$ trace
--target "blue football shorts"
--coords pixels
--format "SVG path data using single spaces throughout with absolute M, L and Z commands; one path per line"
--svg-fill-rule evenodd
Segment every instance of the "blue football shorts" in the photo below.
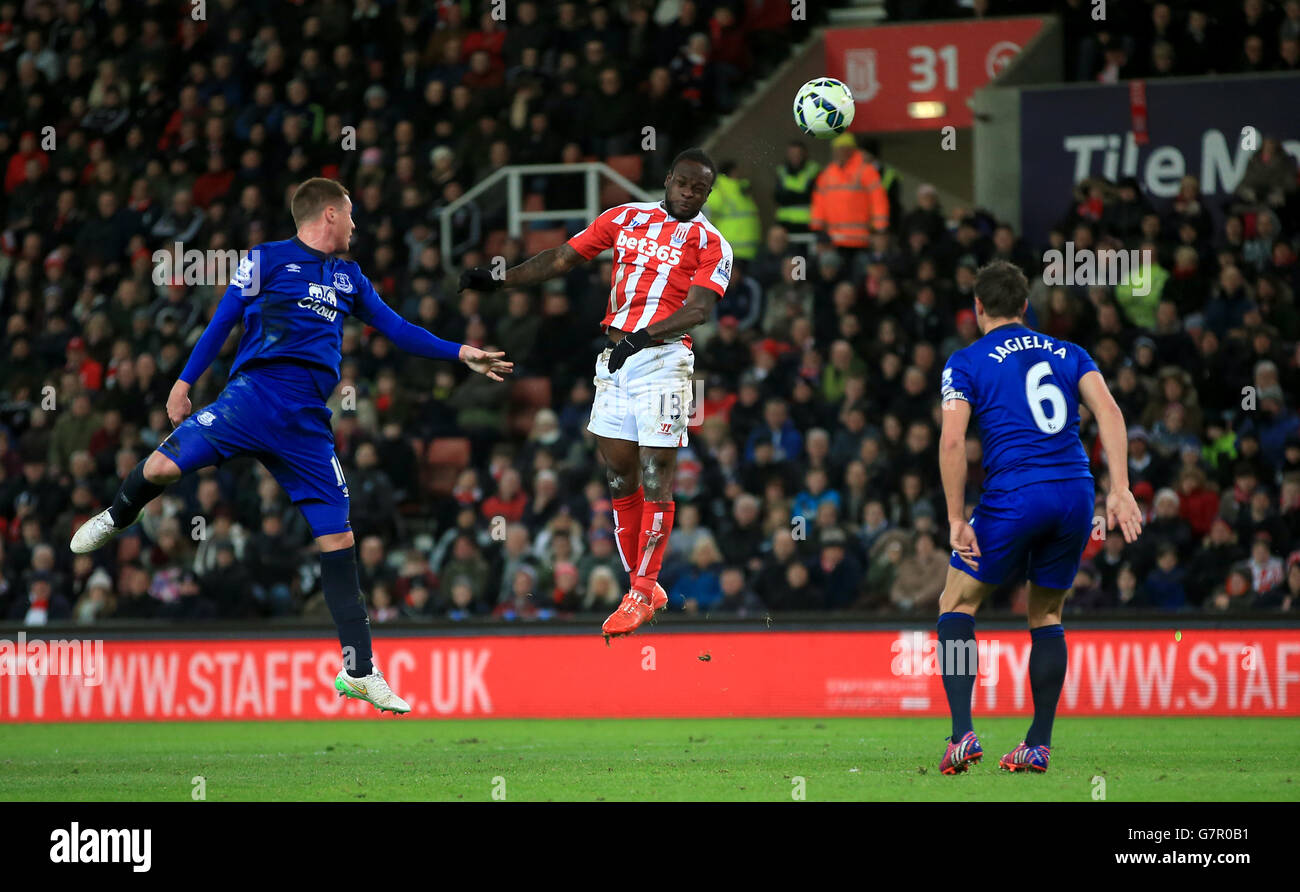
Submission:
M 1091 477 L 1029 484 L 1013 491 L 985 492 L 970 521 L 979 546 L 978 570 L 973 570 L 953 552 L 950 565 L 983 582 L 996 585 L 1025 578 L 1042 587 L 1065 590 L 1072 587 L 1094 522 L 1095 508 L 1095 487 Z
M 240 374 L 227 385 L 216 401 L 187 417 L 158 448 L 185 473 L 243 455 L 256 457 L 282 486 L 291 500 L 302 512 L 316 537 L 349 531 L 349 494 L 343 471 L 335 453 L 330 410 L 318 400 L 302 401 L 252 374 Z

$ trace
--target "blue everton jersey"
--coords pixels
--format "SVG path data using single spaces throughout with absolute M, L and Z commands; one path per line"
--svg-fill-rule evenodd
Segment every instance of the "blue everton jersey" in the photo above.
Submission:
M 981 433 L 986 492 L 1011 491 L 1030 483 L 1092 477 L 1087 456 L 1079 437 L 1079 381 L 1085 374 L 1098 368 L 1086 351 L 1075 344 L 1053 339 L 1017 323 L 998 327 L 950 357 L 942 377 L 942 401 L 957 399 L 968 402 Z
M 179 379 L 192 384 L 210 365 L 233 326 L 242 319 L 244 330 L 231 371 L 232 381 L 242 370 L 269 369 L 266 374 L 278 374 L 286 386 L 291 383 L 285 376 L 297 367 L 296 381 L 306 374 L 322 401 L 339 381 L 343 324 L 349 314 L 378 329 L 403 350 L 434 359 L 457 360 L 460 346 L 443 340 L 401 318 L 382 300 L 356 263 L 315 250 L 296 238 L 258 245 L 243 259 L 213 318 L 194 349 Z
M 246 363 L 290 359 L 330 369 L 337 380 L 341 359 L 342 328 L 345 318 L 354 312 L 368 322 L 371 302 L 378 299 L 372 286 L 354 262 L 338 259 L 313 250 L 295 238 L 261 244 L 251 251 L 232 283 L 248 291 L 251 280 L 260 280 L 256 292 L 245 295 L 248 299 L 243 312 L 244 330 L 232 368 L 232 378 Z

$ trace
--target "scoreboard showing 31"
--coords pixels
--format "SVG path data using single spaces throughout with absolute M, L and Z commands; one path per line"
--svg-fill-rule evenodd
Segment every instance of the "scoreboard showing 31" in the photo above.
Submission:
M 970 127 L 974 119 L 967 100 L 980 88 L 992 81 L 1044 26 L 1042 18 L 1017 18 L 992 21 L 832 29 L 825 32 L 826 74 L 845 82 L 856 99 L 856 115 L 850 130 L 880 132 L 938 129 L 945 126 Z

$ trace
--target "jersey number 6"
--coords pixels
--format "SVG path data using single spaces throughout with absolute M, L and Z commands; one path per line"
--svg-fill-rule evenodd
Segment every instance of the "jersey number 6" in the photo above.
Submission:
M 1066 423 L 1066 400 L 1060 388 L 1051 383 L 1044 383 L 1043 379 L 1054 373 L 1048 361 L 1040 361 L 1029 369 L 1026 378 L 1026 395 L 1031 413 L 1039 429 L 1048 434 L 1054 434 L 1063 429 Z M 1050 404 L 1051 416 L 1044 415 L 1043 402 Z

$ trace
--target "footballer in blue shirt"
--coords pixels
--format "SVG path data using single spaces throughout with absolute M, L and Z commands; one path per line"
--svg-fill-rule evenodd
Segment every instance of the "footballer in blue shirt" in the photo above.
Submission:
M 1045 772 L 1049 761 L 1052 726 L 1068 663 L 1061 613 L 1095 522 L 1096 491 L 1090 463 L 1079 436 L 1079 402 L 1086 404 L 1099 426 L 1102 445 L 1110 458 L 1105 522 L 1131 542 L 1141 533 L 1141 513 L 1128 487 L 1126 422 L 1095 363 L 1082 347 L 1031 330 L 1024 324 L 1029 287 L 1023 272 L 1013 264 L 997 260 L 978 271 L 975 287 L 975 311 L 982 338 L 951 356 L 943 370 L 940 463 L 947 508 L 952 558 L 940 604 L 938 655 L 952 720 L 952 734 L 939 769 L 945 774 L 959 774 L 982 758 L 982 748 L 971 723 L 971 700 L 978 664 L 973 616 L 983 600 L 1005 582 L 1029 581 L 1028 617 L 1032 640 L 1028 668 L 1035 717 L 1024 740 L 1000 760 L 1001 769 Z M 967 429 L 973 418 L 979 426 L 985 476 L 981 500 L 968 520 L 965 514 Z
M 245 454 L 259 459 L 302 512 L 320 549 L 322 591 L 338 630 L 344 661 L 334 683 L 338 694 L 367 702 L 384 712 L 409 713 L 410 706 L 393 692 L 374 663 L 367 609 L 359 584 L 353 534 L 348 520 L 349 493 L 341 465 L 336 456 L 327 400 L 339 382 L 343 325 L 349 314 L 376 328 L 402 350 L 431 359 L 461 362 L 496 381 L 513 370 L 502 354 L 446 341 L 403 319 L 382 300 L 356 263 L 334 256 L 347 251 L 355 227 L 348 191 L 336 181 L 315 177 L 299 185 L 290 202 L 297 233 L 294 238 L 257 245 L 241 263 L 167 400 L 166 411 L 176 430 L 129 474 L 110 507 L 79 527 L 70 543 L 73 553 L 93 552 L 135 522 L 147 503 L 186 474 Z M 217 356 L 234 325 L 242 320 L 243 332 L 227 383 L 217 400 L 194 415 L 188 391 Z

